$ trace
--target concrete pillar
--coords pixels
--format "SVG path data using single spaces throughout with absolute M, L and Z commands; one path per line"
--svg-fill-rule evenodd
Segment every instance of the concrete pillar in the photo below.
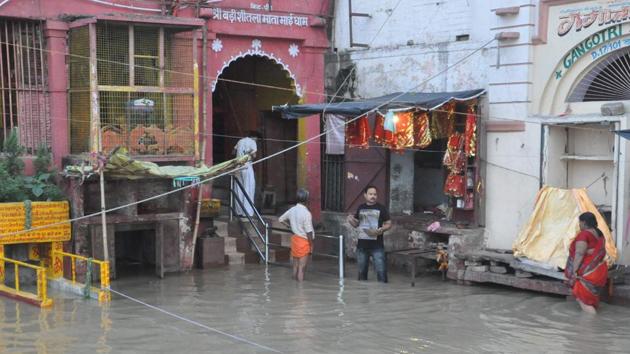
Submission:
M 297 175 L 298 187 L 306 187 L 310 193 L 310 200 L 309 207 L 312 213 L 314 220 L 319 221 L 321 216 L 321 140 L 319 138 L 300 146 L 298 150 L 298 171 Z M 320 92 L 324 93 L 323 75 L 320 77 L 312 77 L 302 80 L 298 79 L 298 84 L 306 85 L 307 82 L 309 86 L 302 86 L 303 98 L 304 102 L 299 103 L 317 103 L 323 101 L 323 97 L 314 93 Z M 320 134 L 320 120 L 315 117 L 298 119 L 298 140 L 301 141 L 311 138 Z M 311 68 L 315 68 L 314 72 L 324 72 L 324 52 L 312 48 L 308 55 Z M 306 91 L 314 92 L 308 95 Z
M 414 151 L 406 151 L 403 153 L 394 153 L 390 154 L 390 212 L 393 214 L 402 214 L 414 211 L 414 172 L 415 168 Z

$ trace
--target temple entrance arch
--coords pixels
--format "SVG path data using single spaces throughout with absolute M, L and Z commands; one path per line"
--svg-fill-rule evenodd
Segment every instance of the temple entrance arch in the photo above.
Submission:
M 271 111 L 272 105 L 293 104 L 298 103 L 300 89 L 288 68 L 277 60 L 262 53 L 243 55 L 233 59 L 225 65 L 213 86 L 213 161 L 220 162 L 232 158 L 232 149 L 239 139 L 252 130 L 258 131 L 264 138 L 259 141 L 257 158 L 270 155 L 295 145 L 298 139 L 297 122 L 293 120 L 283 120 L 280 115 Z M 254 168 L 256 176 L 256 205 L 265 211 L 272 212 L 286 204 L 294 203 L 297 184 L 297 149 L 294 149 L 258 164 Z M 264 206 L 261 198 L 263 190 L 275 193 L 275 208 L 270 208 L 267 202 Z

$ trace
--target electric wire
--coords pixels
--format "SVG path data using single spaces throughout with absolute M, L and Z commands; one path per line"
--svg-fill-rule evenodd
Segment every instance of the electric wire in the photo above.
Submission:
M 159 307 L 148 303 L 108 287 L 105 289 L 117 295 L 162 313 L 190 324 L 207 330 L 230 338 L 236 341 L 244 343 L 266 351 L 277 353 L 283 353 L 272 348 L 226 332 L 206 325 L 194 320 L 182 316 Z

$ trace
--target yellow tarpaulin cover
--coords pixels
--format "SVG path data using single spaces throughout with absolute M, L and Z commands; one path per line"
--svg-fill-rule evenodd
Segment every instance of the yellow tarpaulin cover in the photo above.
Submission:
M 608 263 L 612 264 L 617 258 L 617 251 L 610 231 L 604 219 L 588 196 L 585 189 L 561 189 L 545 186 L 538 193 L 534 210 L 528 222 L 523 228 L 513 245 L 513 249 L 515 257 L 525 257 L 532 260 L 556 266 L 564 269 L 569 252 L 569 246 L 579 230 L 579 215 L 584 212 L 590 211 L 596 216 L 599 228 L 602 232 L 606 240 L 606 249 L 608 257 Z
M 178 177 L 191 177 L 195 176 L 207 178 L 221 174 L 239 167 L 247 163 L 251 158 L 247 155 L 220 163 L 209 167 L 204 165 L 200 167 L 186 166 L 160 166 L 152 162 L 132 159 L 125 148 L 119 147 L 113 151 L 109 157 L 105 166 L 105 175 L 109 177 L 115 177 L 131 179 L 139 179 L 149 177 L 173 178 Z M 87 172 L 92 172 L 91 166 L 67 166 L 65 169 L 67 174 L 84 174 Z

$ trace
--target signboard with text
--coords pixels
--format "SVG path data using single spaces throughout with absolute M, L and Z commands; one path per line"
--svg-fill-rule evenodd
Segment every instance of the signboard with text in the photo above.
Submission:
M 32 202 L 29 216 L 27 208 L 24 203 L 0 203 L 0 245 L 8 244 L 69 241 L 71 237 L 71 226 L 69 220 L 69 202 Z M 47 225 L 54 225 L 49 227 L 39 228 Z
M 212 8 L 212 19 L 216 21 L 224 21 L 232 23 L 245 23 L 269 25 L 277 25 L 291 27 L 309 27 L 309 18 L 306 16 L 290 14 L 281 14 L 283 15 L 255 12 L 250 12 L 240 9 L 216 8 Z
M 583 57 L 587 57 L 589 60 L 593 61 L 615 50 L 630 46 L 630 38 L 624 37 L 629 34 L 630 26 L 625 26 L 622 24 L 617 24 L 601 30 L 589 36 L 574 46 L 564 57 L 562 61 L 555 70 L 553 75 L 556 80 L 561 79 L 566 72 L 571 69 L 576 62 Z
M 616 24 L 628 21 L 630 18 L 630 1 L 618 1 L 600 5 L 574 6 L 570 6 L 562 10 L 558 20 L 560 20 L 557 26 L 557 34 L 562 37 L 573 31 L 579 32 L 592 26 L 598 28 L 604 28 Z

